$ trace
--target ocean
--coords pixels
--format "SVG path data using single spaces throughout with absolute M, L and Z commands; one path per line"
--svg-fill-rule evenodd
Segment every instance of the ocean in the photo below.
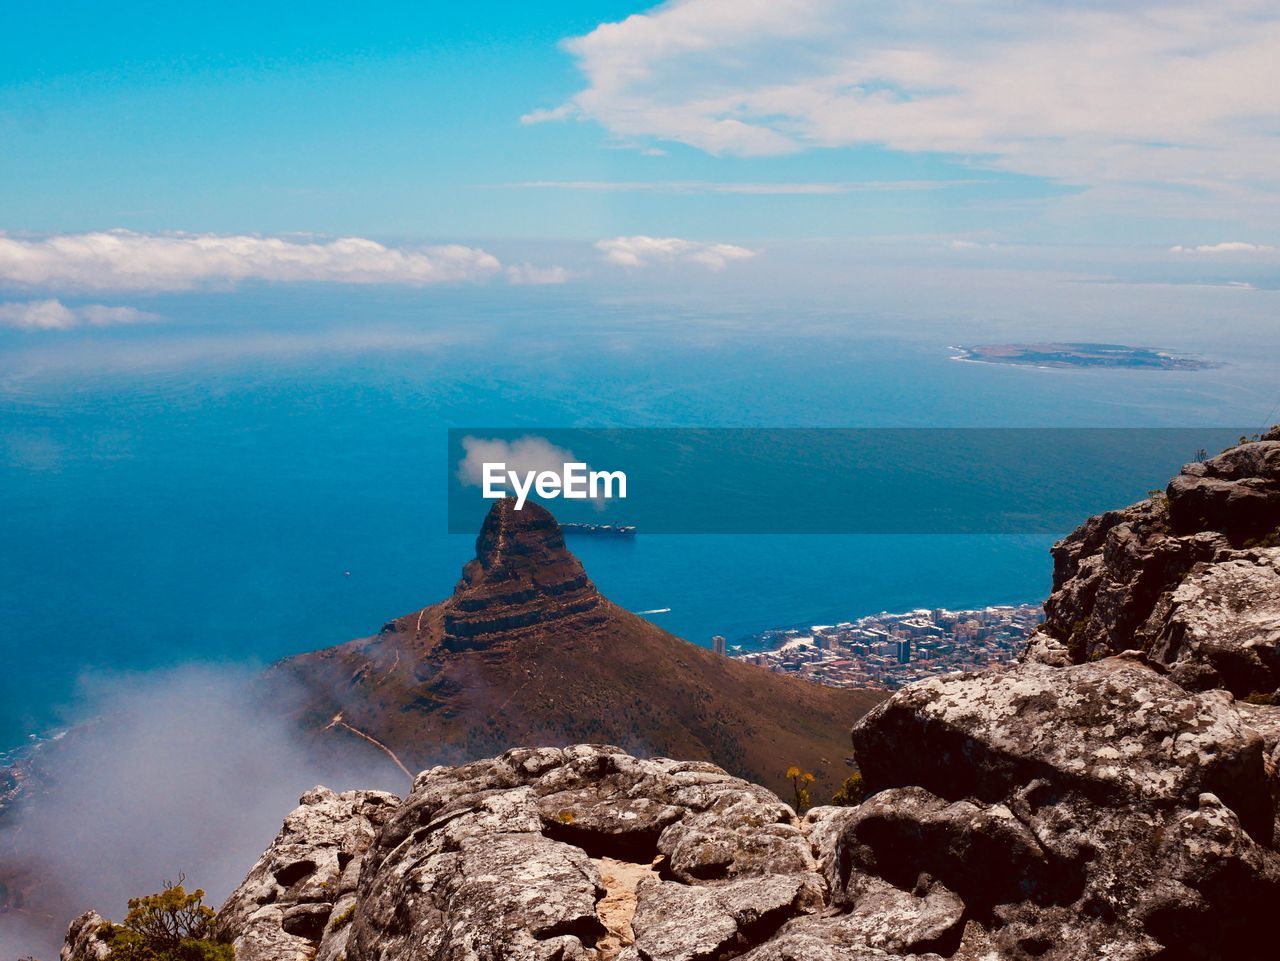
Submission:
M 1275 401 L 1276 338 L 1264 339 L 1258 322 L 1236 323 L 1231 340 L 1209 340 L 1204 323 L 1118 320 L 1112 313 L 1065 329 L 1061 318 L 932 320 L 913 325 L 831 307 L 800 318 L 765 308 L 716 313 L 541 292 L 531 301 L 433 293 L 431 312 L 412 294 L 312 293 L 309 298 L 269 290 L 183 299 L 186 324 L 59 342 L 11 332 L 0 341 L 0 644 L 7 669 L 0 676 L 0 747 L 57 726 L 72 712 L 81 678 L 196 662 L 255 664 L 375 632 L 385 620 L 447 596 L 472 550 L 472 536 L 445 533 L 446 430 L 451 427 L 856 426 L 1184 426 L 1262 424 Z M 1050 588 L 1049 546 L 1062 532 L 1031 535 L 640 535 L 632 542 L 577 537 L 570 544 L 606 596 L 699 644 L 720 633 L 733 640 L 768 628 L 838 621 L 884 610 L 1039 601 Z M 1202 371 L 1036 370 L 954 362 L 948 344 L 1066 337 L 1106 340 L 1198 352 L 1223 365 Z M 1134 476 L 1135 497 L 1168 478 Z

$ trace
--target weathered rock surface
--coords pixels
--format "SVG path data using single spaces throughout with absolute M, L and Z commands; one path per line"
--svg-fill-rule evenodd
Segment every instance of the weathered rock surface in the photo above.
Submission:
M 112 954 L 107 942 L 110 932 L 110 924 L 95 911 L 88 911 L 78 917 L 70 923 L 63 948 L 60 953 L 60 961 L 104 961 Z
M 417 777 L 413 792 L 369 852 L 347 952 L 349 961 L 417 957 L 507 959 L 610 957 L 632 939 L 642 958 L 714 958 L 736 946 L 739 954 L 765 929 L 822 904 L 822 880 L 795 815 L 767 790 L 732 777 L 707 763 L 635 759 L 615 748 L 579 746 L 565 749 L 514 750 L 496 759 L 454 768 L 436 768 Z M 656 868 L 636 884 L 633 934 L 612 943 L 597 908 L 609 895 L 600 866 L 604 858 Z
M 320 786 L 304 794 L 298 807 L 286 817 L 281 832 L 219 912 L 215 930 L 220 937 L 232 941 L 237 961 L 309 961 L 317 956 L 317 945 L 324 939 L 326 948 L 318 957 L 335 960 L 341 956 L 347 928 L 340 921 L 356 903 L 355 896 L 363 859 L 380 828 L 390 819 L 400 800 L 385 792 L 355 791 L 338 794 Z
M 1093 517 L 1053 548 L 1054 566 L 1053 593 L 1045 604 L 1047 618 L 1028 655 L 1045 663 L 1079 663 L 1132 649 L 1142 650 L 1171 671 L 1179 682 L 1200 691 L 1221 686 L 1239 697 L 1273 693 L 1280 684 L 1280 629 L 1277 618 L 1277 556 L 1271 548 L 1280 547 L 1280 430 L 1273 429 L 1258 442 L 1242 444 L 1202 463 L 1188 464 L 1161 494 L 1133 506 Z
M 1280 708 L 1237 705 L 1225 690 L 1191 693 L 1132 656 L 1061 668 L 1035 663 L 923 682 L 901 691 L 854 729 L 855 750 L 871 797 L 846 818 L 836 849 L 844 888 L 857 890 L 861 874 L 907 888 L 926 876 L 963 899 L 968 926 L 947 956 L 976 959 L 993 950 L 996 957 L 1111 958 L 1195 958 L 1248 957 L 1249 946 L 1272 930 L 1272 906 L 1280 896 L 1280 857 L 1276 848 L 1277 769 L 1262 728 L 1275 732 Z
M 733 957 L 766 939 L 787 921 L 824 908 L 827 887 L 797 816 L 773 794 L 706 763 L 634 758 L 611 746 L 579 746 L 563 749 L 517 749 L 495 759 L 422 772 L 405 801 L 377 792 L 334 793 L 319 787 L 305 794 L 275 840 L 217 915 L 218 936 L 233 941 L 238 961 L 417 959 L 600 959 L 624 956 L 669 961 Z M 102 961 L 93 933 L 103 920 L 91 914 L 78 919 L 68 935 L 67 961 Z
M 1169 668 L 1174 679 L 1187 688 L 1201 690 L 1220 686 L 1242 695 L 1273 692 L 1280 684 L 1280 547 L 1232 553 L 1215 564 L 1196 565 L 1176 588 L 1162 595 L 1138 634 L 1152 660 Z
M 1001 800 L 1020 788 L 1040 779 L 1108 804 L 1193 802 L 1202 792 L 1212 791 L 1250 811 L 1270 812 L 1269 784 L 1262 768 L 1263 741 L 1244 723 L 1225 690 L 1192 694 L 1133 658 L 1111 658 L 1091 664 L 1060 669 L 1033 663 L 1007 670 L 932 679 L 906 688 L 874 713 L 874 722 L 855 729 L 854 741 L 865 783 L 872 789 L 917 784 L 945 797 Z M 1263 817 L 1258 831 L 1269 833 L 1269 820 Z

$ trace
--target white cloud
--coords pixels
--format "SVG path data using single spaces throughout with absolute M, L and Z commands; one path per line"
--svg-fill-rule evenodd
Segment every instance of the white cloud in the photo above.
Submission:
M 572 278 L 572 273 L 566 268 L 559 266 L 540 266 L 524 263 L 507 266 L 506 273 L 509 282 L 518 285 L 556 285 L 564 283 Z
M 641 235 L 618 237 L 599 241 L 595 246 L 602 252 L 606 261 L 619 266 L 634 268 L 656 263 L 695 263 L 717 271 L 723 269 L 728 263 L 753 258 L 757 252 L 740 246 L 720 243 L 712 244 L 676 238 L 658 238 Z
M 799 182 L 776 182 L 654 181 L 529 181 L 503 185 L 520 188 L 610 192 L 646 192 L 684 194 L 807 195 L 827 195 L 848 193 L 935 190 L 981 183 L 977 180 L 903 180 L 899 181 Z
M 462 484 L 479 487 L 483 485 L 485 463 L 505 463 L 508 470 L 525 474 L 529 472 L 552 471 L 558 474 L 562 472 L 565 464 L 581 462 L 571 451 L 558 447 L 542 437 L 526 436 L 513 441 L 467 436 L 461 440 L 465 455 L 458 468 L 457 475 Z
M 0 325 L 28 330 L 63 330 L 85 325 L 98 327 L 135 324 L 159 320 L 159 316 L 129 307 L 92 304 L 69 307 L 54 299 L 0 303 Z
M 31 330 L 49 330 L 66 329 L 77 325 L 78 320 L 72 311 L 56 300 L 42 300 L 40 301 L 18 302 L 0 304 L 0 325 Z
M 573 107 L 567 104 L 553 109 L 537 109 L 524 114 L 520 119 L 521 124 L 529 125 L 566 119 L 573 115 Z
M 1175 245 L 1169 249 L 1174 253 L 1200 253 L 1204 254 L 1233 253 L 1272 253 L 1278 250 L 1273 246 L 1236 241 L 1192 246 Z
M 399 250 L 358 236 L 324 240 L 236 235 L 192 234 L 144 234 L 115 229 L 114 231 L 24 239 L 0 234 L 0 283 L 33 287 L 99 290 L 185 290 L 201 286 L 230 286 L 249 279 L 273 282 L 336 282 L 356 284 L 425 284 L 483 279 L 501 270 L 497 259 L 481 249 L 458 245 Z
M 573 117 L 595 120 L 625 142 L 676 141 L 718 154 L 771 155 L 819 147 L 874 145 L 902 151 L 948 153 L 982 165 L 1084 185 L 1130 183 L 1277 195 L 1280 182 L 1280 6 L 1272 0 L 1143 0 L 1117 5 L 1084 0 L 989 0 L 944 4 L 912 0 L 891 4 L 859 0 L 673 0 L 565 42 L 586 78 L 586 86 L 565 105 L 528 115 L 528 122 Z
M 512 441 L 495 438 L 484 438 L 466 435 L 461 442 L 465 454 L 458 467 L 457 476 L 463 485 L 484 488 L 484 463 L 505 463 L 507 471 L 514 471 L 522 476 L 549 470 L 558 475 L 562 474 L 567 463 L 585 463 L 568 449 L 557 446 L 545 438 L 537 436 L 525 436 Z M 602 496 L 591 501 L 597 510 L 602 510 L 608 505 Z

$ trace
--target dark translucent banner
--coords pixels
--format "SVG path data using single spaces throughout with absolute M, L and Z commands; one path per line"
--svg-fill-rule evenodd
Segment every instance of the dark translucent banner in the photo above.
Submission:
M 453 533 L 474 533 L 494 498 L 504 493 L 541 505 L 583 533 L 620 536 L 649 533 L 1065 534 L 1091 514 L 1125 506 L 1160 488 L 1186 463 L 1218 452 L 1239 440 L 1245 431 L 1223 428 L 1095 429 L 520 429 L 468 428 L 448 431 L 449 530 Z

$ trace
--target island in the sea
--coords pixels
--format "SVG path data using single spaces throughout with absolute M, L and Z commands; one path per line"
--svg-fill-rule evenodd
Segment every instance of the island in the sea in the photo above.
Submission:
M 973 362 L 1046 368 L 1121 368 L 1175 370 L 1197 370 L 1214 366 L 1207 361 L 1150 348 L 1111 344 L 1073 343 L 995 344 L 951 347 L 956 353 L 953 359 Z

